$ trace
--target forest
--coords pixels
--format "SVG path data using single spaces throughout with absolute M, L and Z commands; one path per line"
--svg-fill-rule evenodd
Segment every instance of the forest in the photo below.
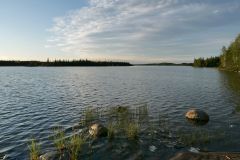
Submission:
M 223 46 L 221 52 L 220 56 L 218 57 L 203 58 L 199 58 L 195 59 L 194 60 L 193 66 L 198 67 L 218 67 L 221 69 L 231 71 L 240 71 L 240 33 L 231 44 L 227 47 Z
M 65 60 L 58 60 L 50 61 L 48 60 L 44 62 L 42 61 L 18 61 L 8 60 L 10 61 L 4 60 L 0 60 L 0 66 L 36 66 L 130 66 L 132 65 L 128 62 L 122 62 L 104 61 L 99 61 L 81 60 L 71 60 L 73 61 Z
M 240 33 L 233 42 L 227 47 L 223 46 L 222 48 L 222 52 L 220 56 L 220 68 L 223 69 L 231 71 L 240 71 Z
M 202 58 L 194 59 L 194 63 L 193 66 L 196 67 L 219 67 L 220 65 L 220 58 L 218 57 L 212 57 L 208 58 Z

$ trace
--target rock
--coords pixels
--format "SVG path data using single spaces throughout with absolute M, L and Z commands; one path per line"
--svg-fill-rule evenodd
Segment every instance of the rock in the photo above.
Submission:
M 42 160 L 52 160 L 56 158 L 57 154 L 57 152 L 56 151 L 53 151 L 46 153 L 40 156 L 39 159 Z
M 151 145 L 150 147 L 149 145 L 149 149 L 151 152 L 155 152 L 157 148 L 155 146 Z
M 199 153 L 200 149 L 198 148 L 191 147 L 189 150 L 190 152 L 195 153 Z
M 89 134 L 94 137 L 97 138 L 102 137 L 106 137 L 108 134 L 108 129 L 102 125 L 98 123 L 94 123 L 96 124 L 91 125 L 89 129 Z
M 202 123 L 204 124 L 208 122 L 209 121 L 209 117 L 207 113 L 199 109 L 192 109 L 188 111 L 185 115 L 185 117 L 189 120 L 196 122 Z
M 239 160 L 240 158 L 240 153 L 238 152 L 208 152 L 196 153 L 186 152 L 182 152 L 177 154 L 169 160 Z

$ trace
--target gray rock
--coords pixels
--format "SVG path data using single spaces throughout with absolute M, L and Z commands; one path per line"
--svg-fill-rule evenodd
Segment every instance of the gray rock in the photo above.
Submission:
M 92 124 L 89 128 L 89 134 L 94 137 L 97 138 L 102 137 L 106 137 L 108 134 L 108 129 L 102 125 L 98 123 L 94 123 L 96 124 Z
M 56 158 L 57 154 L 57 152 L 55 151 L 50 151 L 52 152 L 48 152 L 44 154 L 39 157 L 40 160 L 52 160 Z

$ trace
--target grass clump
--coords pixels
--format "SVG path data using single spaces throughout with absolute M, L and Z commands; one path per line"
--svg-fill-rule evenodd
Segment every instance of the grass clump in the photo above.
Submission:
M 107 128 L 108 130 L 108 139 L 110 140 L 114 139 L 116 129 L 113 123 L 109 123 L 111 124 L 108 124 Z
M 205 145 L 221 139 L 225 136 L 225 133 L 223 132 L 218 132 L 220 131 L 216 132 L 218 131 L 212 133 L 207 131 L 195 131 L 189 134 L 179 134 L 179 138 L 180 142 L 184 143 L 183 144 L 187 146 L 198 145 Z
M 69 156 L 70 160 L 77 160 L 82 149 L 82 147 L 85 142 L 85 140 L 83 136 L 78 134 L 77 134 L 73 135 L 73 136 L 69 138 L 69 143 L 67 149 L 69 153 Z
M 126 134 L 129 139 L 137 139 L 138 138 L 139 128 L 138 124 L 135 122 L 131 122 L 127 124 L 125 130 Z
M 88 125 L 94 121 L 98 119 L 98 115 L 97 112 L 92 109 L 88 108 L 86 108 L 88 109 L 84 112 L 82 120 L 81 119 L 80 124 L 82 124 L 84 126 Z
M 203 144 L 207 144 L 210 143 L 210 137 L 209 133 L 196 132 L 194 133 L 188 134 L 184 134 L 180 135 L 180 141 L 184 144 L 188 146 L 199 144 L 199 145 Z
M 239 105 L 237 106 L 236 106 L 235 110 L 237 111 L 235 112 L 240 112 L 240 105 Z
M 53 141 L 55 146 L 57 150 L 60 154 L 62 153 L 66 146 L 65 134 L 63 129 L 58 129 L 60 128 L 54 130 L 54 132 Z
M 40 151 L 40 147 L 36 142 L 34 139 L 32 140 L 31 141 L 31 142 L 29 146 L 30 154 L 30 160 L 38 160 L 39 159 Z

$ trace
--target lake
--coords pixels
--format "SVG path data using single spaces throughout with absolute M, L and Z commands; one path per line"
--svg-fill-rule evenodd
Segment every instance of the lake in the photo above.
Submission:
M 176 153 L 180 151 L 188 150 L 192 147 L 198 148 L 209 151 L 240 151 L 240 113 L 238 108 L 240 107 L 240 74 L 228 72 L 220 71 L 216 69 L 208 68 L 149 66 L 134 66 L 130 67 L 0 67 L 0 157 L 6 155 L 10 159 L 28 159 L 29 155 L 28 146 L 30 139 L 33 138 L 40 142 L 42 154 L 53 149 L 53 145 L 50 138 L 53 133 L 53 127 L 62 126 L 67 132 L 74 126 L 78 124 L 85 109 L 89 107 L 100 109 L 104 109 L 116 106 L 127 106 L 131 107 L 143 105 L 147 105 L 150 122 L 152 124 L 154 137 L 150 140 L 146 138 L 149 134 L 141 132 L 137 143 L 132 145 L 120 140 L 116 142 L 123 146 L 117 149 L 113 147 L 113 153 L 109 149 L 104 149 L 108 142 L 103 140 L 94 146 L 96 152 L 92 154 L 93 159 L 132 159 L 139 155 L 144 159 L 168 159 Z M 186 120 L 184 116 L 185 112 L 191 108 L 198 108 L 207 112 L 210 116 L 210 120 L 205 126 L 196 126 Z M 208 142 L 204 143 L 180 143 L 178 137 L 184 134 L 199 132 L 206 132 L 209 136 Z M 159 124 L 162 118 L 166 123 L 164 127 L 167 131 Z M 83 153 L 82 158 L 88 159 Z M 133 145 L 135 149 L 129 151 Z

